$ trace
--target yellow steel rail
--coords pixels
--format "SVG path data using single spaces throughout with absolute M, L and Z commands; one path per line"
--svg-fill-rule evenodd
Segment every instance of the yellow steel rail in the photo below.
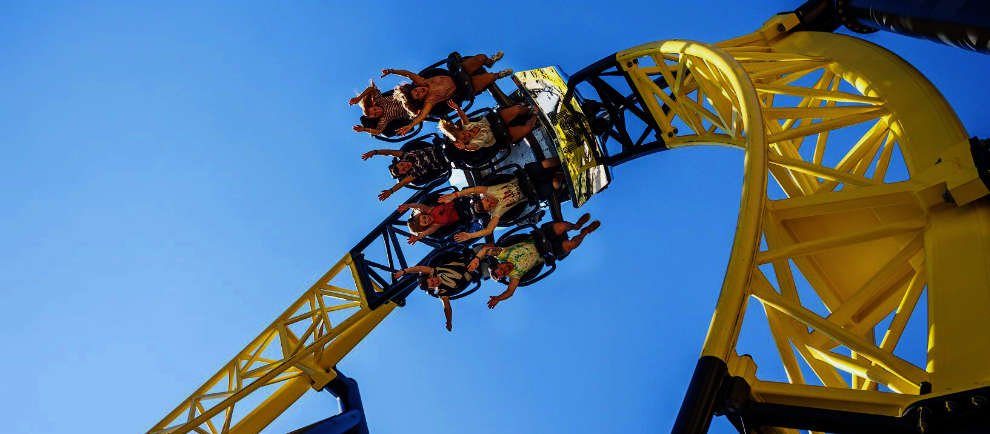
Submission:
M 744 151 L 744 181 L 736 235 L 725 278 L 702 353 L 725 361 L 731 375 L 746 378 L 757 401 L 896 416 L 918 399 L 922 384 L 930 384 L 935 395 L 990 385 L 990 340 L 970 334 L 975 322 L 990 316 L 990 202 L 970 156 L 966 133 L 945 100 L 917 71 L 896 56 L 867 42 L 835 34 L 788 31 L 798 23 L 793 14 L 776 17 L 755 33 L 713 45 L 687 41 L 666 41 L 646 44 L 618 53 L 616 58 L 671 149 L 707 144 L 734 146 Z M 396 306 L 391 302 L 371 310 L 348 254 L 226 365 L 149 431 L 153 433 L 259 432 L 309 388 L 321 388 L 334 378 L 333 367 Z M 789 383 L 762 381 L 757 376 L 756 360 L 736 354 L 736 345 L 749 299 L 761 303 Z M 923 292 L 928 292 L 929 350 L 923 367 L 893 354 Z M 828 313 L 821 316 L 799 292 L 801 285 L 808 285 Z M 767 183 L 772 176 L 782 198 L 770 200 Z M 877 324 L 892 314 L 893 319 L 877 343 Z M 892 183 L 889 178 L 899 166 L 907 178 Z M 249 395 L 260 404 L 236 406 Z M 802 362 L 816 378 L 805 378 Z
M 798 22 L 793 15 L 777 16 L 753 34 L 714 45 L 682 41 L 666 41 L 642 45 L 618 53 L 616 59 L 671 149 L 710 143 L 744 149 L 744 182 L 736 234 L 724 282 L 701 354 L 725 361 L 731 375 L 746 378 L 757 401 L 896 416 L 918 399 L 923 384 L 931 385 L 934 396 L 990 384 L 990 341 L 970 333 L 990 312 L 990 201 L 970 155 L 967 134 L 944 99 L 920 73 L 892 53 L 859 39 L 827 33 L 788 32 Z M 758 380 L 754 359 L 736 354 L 736 345 L 749 298 L 761 303 L 790 384 Z M 915 365 L 893 354 L 923 291 L 928 292 L 930 341 L 927 364 Z M 809 286 L 828 311 L 824 316 L 813 310 L 811 300 L 799 298 L 799 285 Z M 776 181 L 781 199 L 768 199 L 768 175 Z M 890 315 L 894 318 L 876 343 L 877 324 Z M 908 178 L 890 182 L 892 170 L 898 169 Z M 817 378 L 804 378 L 802 361 Z
M 370 310 L 359 280 L 353 260 L 348 254 L 336 264 L 259 335 L 189 397 L 152 428 L 149 433 L 256 433 L 263 429 L 310 388 L 321 389 L 336 376 L 332 368 L 383 319 L 394 309 L 395 304 L 389 302 Z M 251 404 L 236 406 L 251 395 Z

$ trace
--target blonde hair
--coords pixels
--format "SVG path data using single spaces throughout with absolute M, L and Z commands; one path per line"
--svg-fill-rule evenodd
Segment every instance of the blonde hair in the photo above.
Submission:
M 453 141 L 458 141 L 457 133 L 458 133 L 464 130 L 453 122 L 446 119 L 441 119 L 438 124 L 438 129 L 449 138 Z

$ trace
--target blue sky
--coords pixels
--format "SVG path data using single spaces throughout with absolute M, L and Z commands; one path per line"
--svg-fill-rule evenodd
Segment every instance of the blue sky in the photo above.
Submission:
M 503 2 L 476 7 L 451 3 L 428 5 L 383 1 L 358 5 L 329 2 L 100 2 L 0 3 L 0 211 L 0 313 L 4 319 L 0 416 L 11 433 L 144 432 L 226 362 L 400 201 L 381 204 L 374 197 L 388 182 L 383 165 L 358 159 L 375 142 L 349 131 L 357 113 L 344 102 L 383 67 L 418 68 L 456 49 L 464 53 L 506 51 L 505 65 L 519 70 L 557 64 L 572 72 L 613 52 L 650 40 L 681 38 L 714 42 L 749 32 L 775 12 L 795 7 L 799 1 L 740 2 L 712 0 L 689 2 Z M 604 225 L 543 284 L 525 289 L 492 312 L 483 306 L 493 286 L 455 304 L 454 333 L 444 332 L 439 305 L 433 299 L 415 298 L 391 316 L 339 366 L 360 382 L 373 433 L 648 433 L 668 431 L 700 349 L 727 258 L 738 206 L 742 154 L 730 149 L 706 148 L 660 154 L 619 167 L 609 190 L 585 206 Z M 990 57 L 891 34 L 867 36 L 911 61 L 941 89 L 972 135 L 990 136 L 985 110 Z M 271 426 L 272 432 L 286 432 L 335 413 L 336 405 L 328 396 L 308 394 Z M 752 341 L 753 351 L 771 350 L 771 341 Z M 779 368 L 768 362 L 760 371 L 779 376 Z M 723 422 L 713 432 L 730 432 Z

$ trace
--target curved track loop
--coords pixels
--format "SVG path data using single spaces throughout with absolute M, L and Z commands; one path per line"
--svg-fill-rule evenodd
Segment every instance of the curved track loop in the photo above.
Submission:
M 932 384 L 936 393 L 987 385 L 990 372 L 966 352 L 968 323 L 987 315 L 990 303 L 987 261 L 990 257 L 989 207 L 968 151 L 967 135 L 951 108 L 925 78 L 895 55 L 869 43 L 845 36 L 821 33 L 779 34 L 774 25 L 758 32 L 713 46 L 674 40 L 643 45 L 619 53 L 616 58 L 655 119 L 669 148 L 706 144 L 726 145 L 745 149 L 745 173 L 738 225 L 726 275 L 702 353 L 727 361 L 731 375 L 747 378 L 757 400 L 896 416 L 917 399 L 923 383 Z M 754 358 L 735 353 L 748 298 L 760 302 L 789 383 L 758 380 Z M 925 360 L 908 361 L 893 354 L 908 322 L 927 288 L 931 346 Z M 768 174 L 777 184 L 768 185 Z M 956 290 L 961 285 L 973 291 Z

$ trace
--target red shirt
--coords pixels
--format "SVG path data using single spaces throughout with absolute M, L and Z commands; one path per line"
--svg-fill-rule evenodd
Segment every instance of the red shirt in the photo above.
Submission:
M 429 213 L 432 218 L 434 223 L 443 226 L 458 222 L 460 217 L 455 208 L 453 203 L 445 203 L 433 207 Z

